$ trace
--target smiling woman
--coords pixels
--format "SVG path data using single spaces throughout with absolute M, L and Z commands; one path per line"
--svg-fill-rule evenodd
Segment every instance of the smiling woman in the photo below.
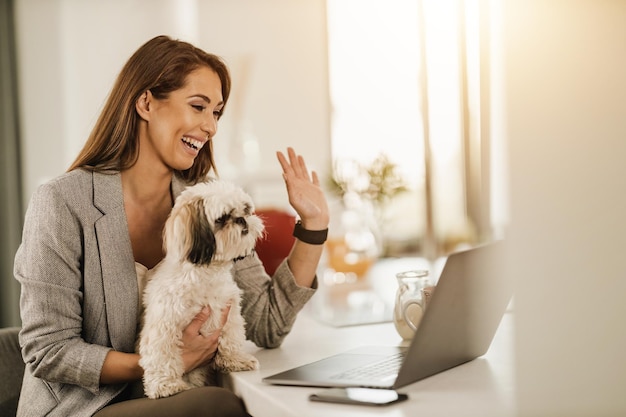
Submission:
M 145 134 L 140 132 L 148 125 L 141 120 L 147 121 L 153 113 L 165 108 L 169 114 L 169 106 L 179 104 L 175 109 L 178 117 L 183 113 L 188 120 L 195 111 L 196 132 L 181 132 L 176 140 L 179 144 L 187 134 L 195 140 L 204 142 L 215 134 L 217 120 L 223 111 L 230 94 L 231 82 L 229 73 L 223 61 L 217 56 L 200 51 L 189 44 L 180 51 L 174 48 L 167 37 L 160 36 L 153 39 L 129 59 L 119 75 L 111 95 L 82 151 L 71 166 L 70 170 L 81 167 L 100 170 L 115 169 L 127 169 L 135 164 L 139 155 L 139 148 Z M 215 167 L 211 142 L 195 164 L 177 168 L 185 179 L 194 182 L 203 177 Z M 158 134 L 162 130 L 167 120 L 157 124 Z M 186 113 L 182 108 L 182 101 L 186 102 Z M 135 137 L 137 127 L 140 131 L 139 138 Z M 148 65 L 155 59 L 159 62 L 154 65 Z M 158 58 L 152 58 L 150 54 L 157 54 Z M 166 70 L 157 73 L 165 65 Z M 205 116 L 207 108 L 210 119 Z M 122 106 L 115 105 L 121 102 Z
M 15 257 L 15 276 L 21 285 L 22 355 L 31 366 L 27 368 L 18 409 L 18 416 L 68 415 L 127 416 L 151 415 L 246 416 L 245 406 L 233 392 L 210 384 L 212 380 L 174 396 L 157 400 L 145 398 L 141 381 L 144 371 L 135 349 L 141 308 L 145 303 L 142 284 L 164 258 L 162 233 L 175 201 L 187 186 L 214 181 L 215 171 L 211 145 L 230 93 L 230 73 L 221 59 L 186 42 L 159 35 L 143 44 L 123 67 L 88 140 L 68 172 L 41 185 L 32 197 L 26 215 L 22 242 Z M 277 347 L 287 335 L 299 311 L 315 292 L 317 266 L 322 253 L 322 241 L 310 242 L 299 237 L 272 276 L 267 275 L 258 256 L 252 251 L 229 262 L 228 271 L 241 291 L 241 298 L 225 299 L 221 312 L 197 305 L 185 313 L 189 319 L 175 343 L 176 350 L 165 352 L 179 362 L 184 375 L 200 367 L 214 369 L 218 346 L 223 346 L 219 335 L 232 318 L 229 312 L 235 302 L 246 322 L 247 338 L 261 347 Z M 302 156 L 289 147 L 286 155 L 276 152 L 289 202 L 309 233 L 325 234 L 329 220 L 328 208 L 316 173 L 309 171 Z M 199 331 L 208 319 L 222 324 L 209 334 Z M 182 273 L 192 267 L 197 258 L 191 257 L 180 266 Z M 172 232 L 179 235 L 179 225 L 175 221 Z M 203 264 L 220 261 L 213 256 Z M 50 397 L 50 387 L 59 388 Z
M 139 169 L 145 163 L 153 172 L 156 161 L 165 162 L 167 166 L 183 171 L 190 169 L 206 143 L 209 149 L 203 153 L 212 159 L 211 141 L 217 132 L 217 123 L 225 105 L 223 97 L 221 78 L 213 69 L 204 66 L 189 73 L 183 86 L 161 98 L 149 89 L 137 100 L 135 108 L 140 118 L 138 122 L 138 141 L 142 151 L 133 167 Z

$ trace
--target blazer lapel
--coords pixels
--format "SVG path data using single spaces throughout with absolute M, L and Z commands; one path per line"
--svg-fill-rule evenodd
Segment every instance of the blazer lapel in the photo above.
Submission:
M 93 173 L 94 205 L 104 214 L 95 224 L 95 228 L 98 244 L 101 266 L 108 328 L 112 347 L 118 351 L 129 352 L 134 351 L 137 326 L 138 302 L 138 286 L 133 254 L 124 206 L 121 181 L 121 177 L 119 173 L 106 174 L 102 173 Z

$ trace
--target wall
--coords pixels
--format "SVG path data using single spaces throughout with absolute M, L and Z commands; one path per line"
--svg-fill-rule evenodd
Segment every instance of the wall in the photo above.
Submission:
M 23 144 L 23 169 L 26 201 L 38 184 L 65 171 L 82 146 L 120 69 L 128 57 L 143 43 L 153 36 L 165 34 L 191 42 L 204 49 L 222 56 L 232 69 L 234 81 L 232 101 L 220 123 L 220 132 L 215 141 L 216 159 L 221 175 L 244 183 L 253 177 L 259 186 L 251 190 L 261 205 L 286 205 L 285 197 L 275 152 L 293 146 L 307 157 L 311 167 L 325 174 L 330 154 L 325 2 L 321 0 L 294 1 L 290 0 L 105 0 L 92 1 L 74 0 L 16 0 L 16 8 L 21 125 Z M 239 160 L 245 144 L 250 163 Z
M 626 2 L 607 0 L 506 0 L 504 10 L 504 113 L 509 152 L 511 208 L 510 251 L 505 270 L 516 279 L 516 364 L 519 416 L 626 416 L 626 398 L 623 393 L 626 382 L 626 332 L 624 328 L 626 284 L 626 265 L 624 258 L 626 231 L 626 105 Z

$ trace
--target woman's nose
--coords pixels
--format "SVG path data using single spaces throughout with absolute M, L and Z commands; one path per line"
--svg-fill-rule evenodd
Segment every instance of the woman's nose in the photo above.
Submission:
M 217 131 L 217 119 L 212 115 L 208 117 L 204 119 L 204 121 L 201 128 L 207 135 L 207 139 L 210 139 L 214 137 Z

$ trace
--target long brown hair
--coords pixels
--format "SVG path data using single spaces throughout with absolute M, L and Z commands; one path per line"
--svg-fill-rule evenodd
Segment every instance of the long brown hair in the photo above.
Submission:
M 166 36 L 157 36 L 144 44 L 132 55 L 119 74 L 100 115 L 83 148 L 68 170 L 82 168 L 94 171 L 121 171 L 134 165 L 137 160 L 139 152 L 138 129 L 139 116 L 135 109 L 135 103 L 144 92 L 149 90 L 157 99 L 164 99 L 173 91 L 183 87 L 188 74 L 201 66 L 207 66 L 217 73 L 221 81 L 222 97 L 225 106 L 230 93 L 231 81 L 227 66 L 218 56 L 208 53 L 186 42 L 172 39 Z M 201 149 L 191 169 L 177 172 L 184 180 L 193 183 L 203 180 L 212 169 L 217 173 L 213 157 L 212 140 Z

